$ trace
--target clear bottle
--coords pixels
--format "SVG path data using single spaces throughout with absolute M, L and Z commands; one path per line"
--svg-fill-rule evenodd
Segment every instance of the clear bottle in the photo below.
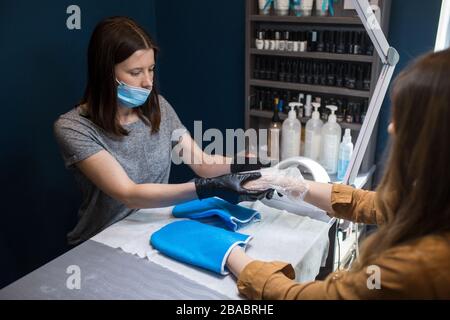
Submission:
M 290 110 L 288 114 L 288 118 L 283 122 L 281 135 L 282 142 L 281 147 L 282 155 L 281 159 L 283 160 L 300 155 L 301 133 L 301 122 L 297 118 L 295 107 L 301 106 L 301 104 L 297 102 L 290 102 L 289 105 Z
M 345 132 L 342 142 L 339 149 L 338 172 L 337 179 L 342 181 L 344 179 L 345 175 L 353 154 L 353 149 L 354 147 L 352 142 L 351 131 L 350 129 L 346 129 Z
M 335 114 L 337 107 L 332 105 L 328 105 L 327 108 L 331 110 L 331 114 L 328 118 L 328 122 L 322 127 L 321 134 L 322 147 L 321 150 L 321 163 L 324 168 L 328 174 L 332 175 L 337 173 L 338 158 L 339 152 L 339 147 L 341 139 L 341 126 L 337 123 Z
M 319 111 L 320 103 L 316 102 L 312 104 L 315 110 L 312 115 L 312 119 L 309 120 L 306 125 L 305 140 L 305 157 L 309 158 L 316 161 L 319 161 L 321 149 L 321 131 L 324 123 L 320 119 L 320 115 Z
M 274 161 L 278 161 L 280 153 L 280 139 L 282 123 L 279 116 L 278 103 L 278 98 L 276 98 L 274 105 L 274 112 L 270 126 L 268 130 L 268 156 Z

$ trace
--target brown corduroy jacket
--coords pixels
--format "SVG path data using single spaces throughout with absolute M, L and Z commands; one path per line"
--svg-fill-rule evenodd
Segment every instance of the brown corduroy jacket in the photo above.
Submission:
M 360 271 L 338 271 L 329 275 L 324 281 L 315 281 L 307 283 L 299 283 L 294 281 L 295 275 L 293 267 L 287 263 L 254 261 L 247 265 L 239 276 L 238 283 L 239 292 L 251 299 L 404 299 L 450 299 L 450 234 L 427 236 L 392 248 L 384 252 Z M 381 224 L 385 222 L 385 217 L 376 207 L 374 201 L 375 192 L 359 190 L 343 185 L 333 185 L 331 199 L 335 217 L 368 224 Z

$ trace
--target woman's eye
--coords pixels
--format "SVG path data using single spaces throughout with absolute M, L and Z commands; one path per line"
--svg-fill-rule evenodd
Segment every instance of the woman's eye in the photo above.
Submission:
M 139 72 L 131 72 L 131 75 L 133 76 L 137 76 L 141 73 Z

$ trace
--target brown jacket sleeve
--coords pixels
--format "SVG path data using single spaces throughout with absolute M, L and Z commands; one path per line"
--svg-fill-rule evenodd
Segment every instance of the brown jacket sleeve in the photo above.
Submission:
M 416 250 L 414 246 L 407 246 L 403 247 L 390 249 L 373 262 L 370 266 L 365 267 L 358 271 L 341 271 L 330 274 L 324 281 L 316 281 L 305 283 L 294 282 L 294 271 L 291 265 L 280 262 L 269 262 L 253 261 L 245 267 L 238 280 L 238 286 L 239 292 L 250 299 L 264 299 L 268 300 L 289 299 L 315 299 L 319 300 L 328 299 L 338 300 L 343 299 L 423 299 L 450 298 L 450 274 L 441 268 L 449 266 L 448 261 L 444 261 L 445 255 L 440 264 L 436 266 L 437 273 L 430 268 L 429 263 L 420 250 Z
M 353 188 L 345 185 L 336 184 L 332 186 L 331 204 L 334 211 L 333 216 L 337 218 L 348 220 L 355 222 L 369 224 L 385 224 L 386 218 L 377 208 L 375 202 L 375 197 L 376 193 L 372 191 L 367 191 Z

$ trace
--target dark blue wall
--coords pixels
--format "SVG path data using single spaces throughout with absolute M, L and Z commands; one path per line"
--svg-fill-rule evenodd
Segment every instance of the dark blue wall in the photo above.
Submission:
M 422 0 L 393 0 L 392 5 L 390 21 L 390 30 L 388 36 L 388 40 L 391 46 L 398 50 L 400 57 L 400 61 L 397 66 L 394 77 L 412 61 L 421 55 L 434 49 L 442 1 L 436 0 L 426 1 L 425 8 Z M 390 121 L 391 109 L 390 105 L 389 92 L 383 105 L 380 115 L 377 150 L 377 161 L 383 162 L 386 156 L 389 137 L 387 131 L 387 127 Z
M 84 90 L 86 74 L 86 54 L 89 39 L 95 25 L 104 17 L 116 15 L 127 15 L 135 19 L 153 34 L 156 30 L 154 1 L 119 0 L 97 1 L 77 0 L 76 4 L 81 8 L 82 30 L 71 31 L 66 28 L 66 9 L 73 1 L 18 1 L 2 1 L 0 12 L 0 43 L 1 79 L 0 100 L 2 104 L 2 123 L 0 127 L 1 173 L 2 190 L 1 195 L 2 208 L 0 230 L 1 263 L 0 268 L 0 287 L 33 270 L 66 250 L 66 233 L 75 225 L 77 209 L 80 203 L 79 193 L 69 172 L 65 170 L 53 136 L 52 126 L 57 116 L 71 109 L 80 99 Z
M 223 7 L 216 1 L 207 0 L 185 1 L 178 0 L 76 1 L 82 12 L 82 31 L 70 31 L 66 29 L 66 8 L 75 2 L 46 0 L 36 3 L 22 0 L 4 1 L 0 4 L 0 30 L 2 73 L 0 95 L 2 106 L 3 123 L 0 127 L 2 217 L 0 227 L 0 248 L 2 255 L 0 266 L 0 288 L 65 251 L 65 235 L 74 225 L 80 199 L 78 191 L 69 172 L 64 169 L 52 132 L 52 124 L 58 115 L 65 112 L 78 102 L 84 90 L 86 62 L 85 56 L 89 38 L 95 24 L 106 16 L 127 15 L 135 19 L 156 38 L 162 50 L 158 63 L 160 90 L 172 104 L 186 126 L 193 131 L 193 120 L 203 120 L 204 130 L 211 127 L 222 129 L 244 127 L 244 38 L 245 34 L 244 15 L 244 0 L 231 0 Z M 398 70 L 414 57 L 433 48 L 440 4 L 440 0 L 428 1 L 425 11 L 421 0 L 394 0 L 389 41 L 402 55 Z M 381 116 L 378 152 L 381 154 L 386 142 L 385 130 L 389 116 L 389 103 L 385 103 Z M 171 182 L 184 181 L 193 176 L 187 167 L 173 167 Z

